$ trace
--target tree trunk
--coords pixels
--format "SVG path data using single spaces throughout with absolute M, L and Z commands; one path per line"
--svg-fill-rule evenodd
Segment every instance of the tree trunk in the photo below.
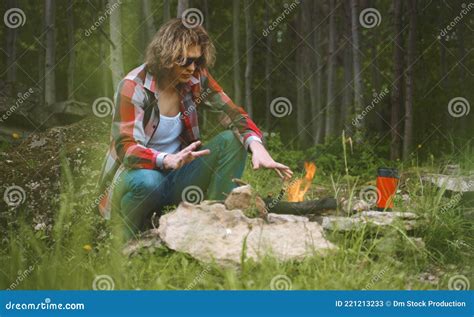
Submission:
M 164 23 L 171 19 L 170 7 L 170 0 L 164 0 L 163 3 L 163 21 Z
M 210 31 L 210 20 L 209 5 L 208 0 L 203 0 L 204 18 L 205 27 L 208 32 Z
M 445 37 L 441 37 L 440 42 L 440 63 L 441 67 L 440 68 L 441 72 L 440 77 L 440 87 L 444 89 L 446 89 L 447 68 L 446 57 L 446 46 L 445 48 L 446 42 L 444 38 Z
M 295 59 L 296 71 L 296 76 L 295 80 L 296 88 L 296 102 L 297 124 L 297 135 L 300 146 L 303 146 L 305 141 L 305 135 L 304 131 L 306 114 L 305 103 L 304 69 L 305 65 L 305 56 L 304 52 L 305 48 L 305 44 L 303 39 L 304 35 L 304 8 L 300 7 L 298 11 L 295 15 L 296 21 L 296 27 L 295 38 L 297 38 Z
M 344 31 L 346 39 L 347 39 L 344 46 L 343 65 L 343 87 L 344 87 L 342 99 L 341 116 L 341 128 L 346 130 L 346 124 L 348 124 L 351 113 L 351 108 L 354 97 L 352 86 L 353 70 L 352 49 L 351 42 L 352 36 L 351 9 L 349 3 L 346 1 L 344 1 L 343 10 L 344 8 Z
M 45 68 L 44 84 L 45 96 L 45 103 L 47 107 L 52 105 L 56 102 L 55 91 L 55 69 L 54 71 L 55 63 L 55 4 L 55 0 L 46 0 L 45 5 L 45 13 L 46 35 Z
M 266 36 L 265 43 L 266 47 L 265 70 L 265 103 L 267 108 L 265 119 L 265 125 L 267 130 L 271 129 L 270 128 L 271 122 L 271 112 L 269 111 L 272 98 L 272 86 L 271 77 L 273 57 L 272 47 L 273 37 L 273 32 L 269 32 Z M 265 16 L 264 27 L 268 27 L 270 21 L 270 17 L 272 14 L 272 8 L 269 2 L 271 0 L 265 0 Z
M 237 105 L 242 105 L 241 77 L 240 70 L 240 57 L 239 42 L 240 44 L 239 31 L 240 26 L 239 23 L 240 19 L 239 10 L 240 4 L 240 0 L 233 0 L 233 22 L 232 20 L 233 26 L 233 67 L 234 95 L 234 99 Z
M 6 46 L 7 62 L 6 66 L 7 70 L 7 81 L 16 81 L 17 66 L 15 62 L 16 60 L 16 42 L 17 38 L 18 28 L 8 27 L 6 29 L 7 36 L 6 34 Z M 13 8 L 17 8 L 18 6 L 16 0 L 7 0 L 7 10 Z
M 315 64 L 314 87 L 314 93 L 310 89 L 310 94 L 312 101 L 312 109 L 311 114 L 313 119 L 312 130 L 314 136 L 314 144 L 321 144 L 324 134 L 324 112 L 322 109 L 323 102 L 322 89 L 322 85 L 323 67 L 321 59 L 322 54 L 321 43 L 321 30 L 322 26 L 320 24 L 322 15 L 320 12 L 320 8 L 317 2 L 313 2 L 313 18 L 314 24 L 313 29 L 315 29 L 313 38 L 315 54 L 314 55 Z
M 253 20 L 252 16 L 254 13 L 252 9 L 252 0 L 245 0 L 245 5 L 244 12 L 245 16 L 246 34 L 246 42 L 247 58 L 247 62 L 245 72 L 245 106 L 248 114 L 251 118 L 253 116 L 252 93 L 253 58 L 253 48 L 254 44 L 253 35 Z
M 124 76 L 123 61 L 122 47 L 121 30 L 121 10 L 119 0 L 109 0 L 108 2 L 110 8 L 114 8 L 111 13 L 110 18 L 110 38 L 113 44 L 110 46 L 111 62 L 112 79 L 114 90 L 118 88 L 118 84 Z
M 327 87 L 326 117 L 325 134 L 326 138 L 333 136 L 334 131 L 335 99 L 334 89 L 335 67 L 335 60 L 336 38 L 336 30 L 335 15 L 334 11 L 335 7 L 335 0 L 329 0 L 329 8 L 330 12 L 329 23 L 329 34 L 328 57 L 328 71 L 327 78 L 328 82 Z
M 69 58 L 68 62 L 67 81 L 68 85 L 67 86 L 68 92 L 67 99 L 70 100 L 74 99 L 74 82 L 75 60 L 75 42 L 74 21 L 73 0 L 68 0 L 67 14 L 68 22 L 67 20 L 68 40 L 68 58 Z
M 146 34 L 145 38 L 145 42 L 147 43 L 151 40 L 154 35 L 156 30 L 155 29 L 154 23 L 153 12 L 151 2 L 151 0 L 142 0 L 142 4 L 143 16 L 145 21 L 146 30 L 145 34 Z
M 372 76 L 373 88 L 376 93 L 380 93 L 382 89 L 381 80 L 381 73 L 378 66 L 378 60 L 377 56 L 378 54 L 377 49 L 377 45 L 379 38 L 376 33 L 374 33 L 370 45 L 372 65 Z M 369 114 L 369 118 L 371 118 L 373 125 L 375 129 L 378 133 L 383 133 L 385 127 L 385 123 L 388 117 L 387 111 L 388 111 L 387 107 L 383 104 L 379 104 L 374 111 Z
M 107 64 L 107 53 L 108 55 L 107 47 L 107 43 L 104 41 L 99 41 L 99 53 L 101 65 L 100 64 L 101 72 L 101 82 L 102 96 L 109 96 L 110 69 Z M 101 10 L 104 10 L 107 0 L 101 0 L 100 2 L 100 6 Z
M 403 158 L 404 160 L 408 159 L 413 143 L 412 135 L 413 131 L 413 101 L 414 95 L 413 64 L 415 60 L 416 40 L 416 17 L 417 13 L 416 11 L 417 1 L 413 0 L 409 2 L 410 11 L 409 16 L 409 29 L 407 54 L 406 83 L 405 118 L 403 149 Z
M 177 11 L 177 18 L 181 18 L 182 15 L 185 10 L 189 8 L 189 0 L 178 0 Z
M 403 71 L 402 33 L 402 4 L 401 0 L 394 0 L 394 32 L 395 38 L 393 48 L 394 81 L 391 98 L 391 121 L 390 119 L 391 136 L 390 159 L 395 160 L 400 158 L 400 144 L 401 142 L 399 124 L 402 99 Z
M 301 1 L 301 6 L 298 13 L 300 17 L 297 22 L 297 32 L 296 37 L 300 39 L 297 48 L 297 58 L 296 62 L 297 66 L 297 112 L 298 136 L 300 145 L 305 145 L 310 136 L 312 144 L 314 138 L 307 128 L 311 125 L 313 119 L 308 116 L 308 112 L 310 111 L 307 100 L 308 93 L 307 86 L 308 83 L 311 87 L 311 81 L 308 81 L 310 70 L 308 66 L 311 62 L 310 51 L 310 47 L 307 40 L 305 39 L 312 30 L 311 27 L 311 14 L 312 2 L 308 0 Z
M 362 79 L 360 57 L 360 51 L 359 28 L 359 17 L 358 0 L 351 0 L 351 9 L 352 37 L 352 44 L 353 48 L 352 52 L 353 60 L 354 90 L 354 111 L 356 115 L 360 114 L 362 111 L 363 98 L 362 85 Z M 361 120 L 360 124 L 357 129 L 362 129 L 364 125 L 364 120 Z
M 38 74 L 38 83 L 44 83 L 45 67 L 45 40 L 46 24 L 45 13 L 44 11 L 46 6 L 42 6 L 42 10 L 41 15 L 43 17 L 41 20 L 41 27 L 38 31 L 36 38 L 38 43 L 38 60 L 37 64 Z M 44 85 L 39 91 L 39 99 L 42 104 L 45 104 Z M 37 13 L 40 14 L 40 12 Z
M 462 20 L 459 24 L 456 30 L 458 37 L 458 60 L 461 61 L 465 58 L 466 54 L 465 43 L 465 39 L 464 32 L 465 34 L 466 25 L 465 20 Z M 458 67 L 459 69 L 459 74 L 460 82 L 462 86 L 465 85 L 466 75 L 465 68 L 463 67 Z M 459 1 L 462 7 L 462 5 L 463 1 Z
M 370 51 L 371 57 L 371 69 L 372 93 L 375 94 L 375 93 L 379 94 L 382 88 L 381 83 L 381 73 L 379 69 L 378 62 L 377 44 L 380 42 L 380 32 L 371 32 L 371 38 L 367 42 Z M 382 102 L 376 106 L 367 116 L 366 125 L 370 125 L 369 130 L 381 133 L 383 132 L 385 125 L 385 117 L 389 118 L 386 114 L 386 108 Z M 375 0 L 373 0 L 368 2 L 368 7 L 375 7 Z

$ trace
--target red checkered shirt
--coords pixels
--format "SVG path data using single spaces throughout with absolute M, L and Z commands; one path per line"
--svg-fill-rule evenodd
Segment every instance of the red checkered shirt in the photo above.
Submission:
M 133 70 L 120 82 L 114 98 L 115 106 L 113 116 L 110 140 L 110 146 L 103 165 L 98 187 L 99 201 L 98 207 L 101 214 L 106 218 L 110 218 L 113 187 L 118 183 L 121 172 L 125 169 L 163 169 L 163 157 L 168 153 L 160 152 L 147 146 L 159 123 L 158 94 L 156 87 L 157 78 L 146 71 L 145 63 Z M 227 128 L 232 129 L 243 144 L 247 148 L 251 141 L 262 142 L 262 133 L 244 110 L 240 107 L 235 105 L 209 73 L 207 69 L 198 69 L 187 83 L 180 86 L 181 103 L 180 101 L 181 120 L 184 128 L 180 136 L 181 149 L 200 138 L 197 107 L 204 104 L 214 110 L 221 113 L 221 122 Z

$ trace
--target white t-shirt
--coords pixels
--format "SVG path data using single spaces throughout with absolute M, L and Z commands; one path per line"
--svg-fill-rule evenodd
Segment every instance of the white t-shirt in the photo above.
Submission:
M 160 114 L 160 121 L 157 129 L 150 142 L 148 146 L 158 151 L 173 154 L 179 152 L 180 146 L 179 136 L 183 130 L 183 126 L 182 122 L 180 118 L 182 112 L 179 112 L 176 116 L 172 117 L 165 116 Z

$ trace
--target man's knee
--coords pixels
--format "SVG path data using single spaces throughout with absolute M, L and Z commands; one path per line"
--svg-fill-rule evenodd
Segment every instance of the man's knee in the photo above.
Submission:
M 233 132 L 230 130 L 226 130 L 220 133 L 219 133 L 218 137 L 220 138 L 227 148 L 233 148 L 240 151 L 244 153 L 246 153 L 245 149 L 243 145 Z
M 142 169 L 134 170 L 132 173 L 131 183 L 132 191 L 138 194 L 149 194 L 157 190 L 162 183 L 165 179 L 159 171 L 154 170 Z

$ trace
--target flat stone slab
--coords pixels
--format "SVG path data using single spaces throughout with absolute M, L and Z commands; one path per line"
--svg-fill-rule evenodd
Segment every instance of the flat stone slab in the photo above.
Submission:
M 292 260 L 300 260 L 315 254 L 326 255 L 329 251 L 337 249 L 335 245 L 325 239 L 323 228 L 317 222 L 311 222 L 305 217 L 290 215 L 268 214 L 268 222 L 258 218 L 247 218 L 240 209 L 228 210 L 224 204 L 205 201 L 198 205 L 182 202 L 175 211 L 166 214 L 161 217 L 158 232 L 164 243 L 171 249 L 189 254 L 200 261 L 207 262 L 215 261 L 220 264 L 227 265 L 236 265 L 240 264 L 244 246 L 245 246 L 245 257 L 258 261 L 266 255 L 270 255 L 281 261 Z
M 422 180 L 427 181 L 431 183 L 440 188 L 444 188 L 447 190 L 455 192 L 463 192 L 461 193 L 470 192 L 474 192 L 474 175 L 466 176 L 443 175 L 441 174 L 428 174 L 422 176 Z
M 364 211 L 349 217 L 331 216 L 323 217 L 322 223 L 322 227 L 327 230 L 346 231 L 357 230 L 367 225 L 378 227 L 384 227 L 392 225 L 398 221 L 402 222 L 406 230 L 411 230 L 415 227 L 418 216 L 411 212 L 394 212 L 372 211 Z

